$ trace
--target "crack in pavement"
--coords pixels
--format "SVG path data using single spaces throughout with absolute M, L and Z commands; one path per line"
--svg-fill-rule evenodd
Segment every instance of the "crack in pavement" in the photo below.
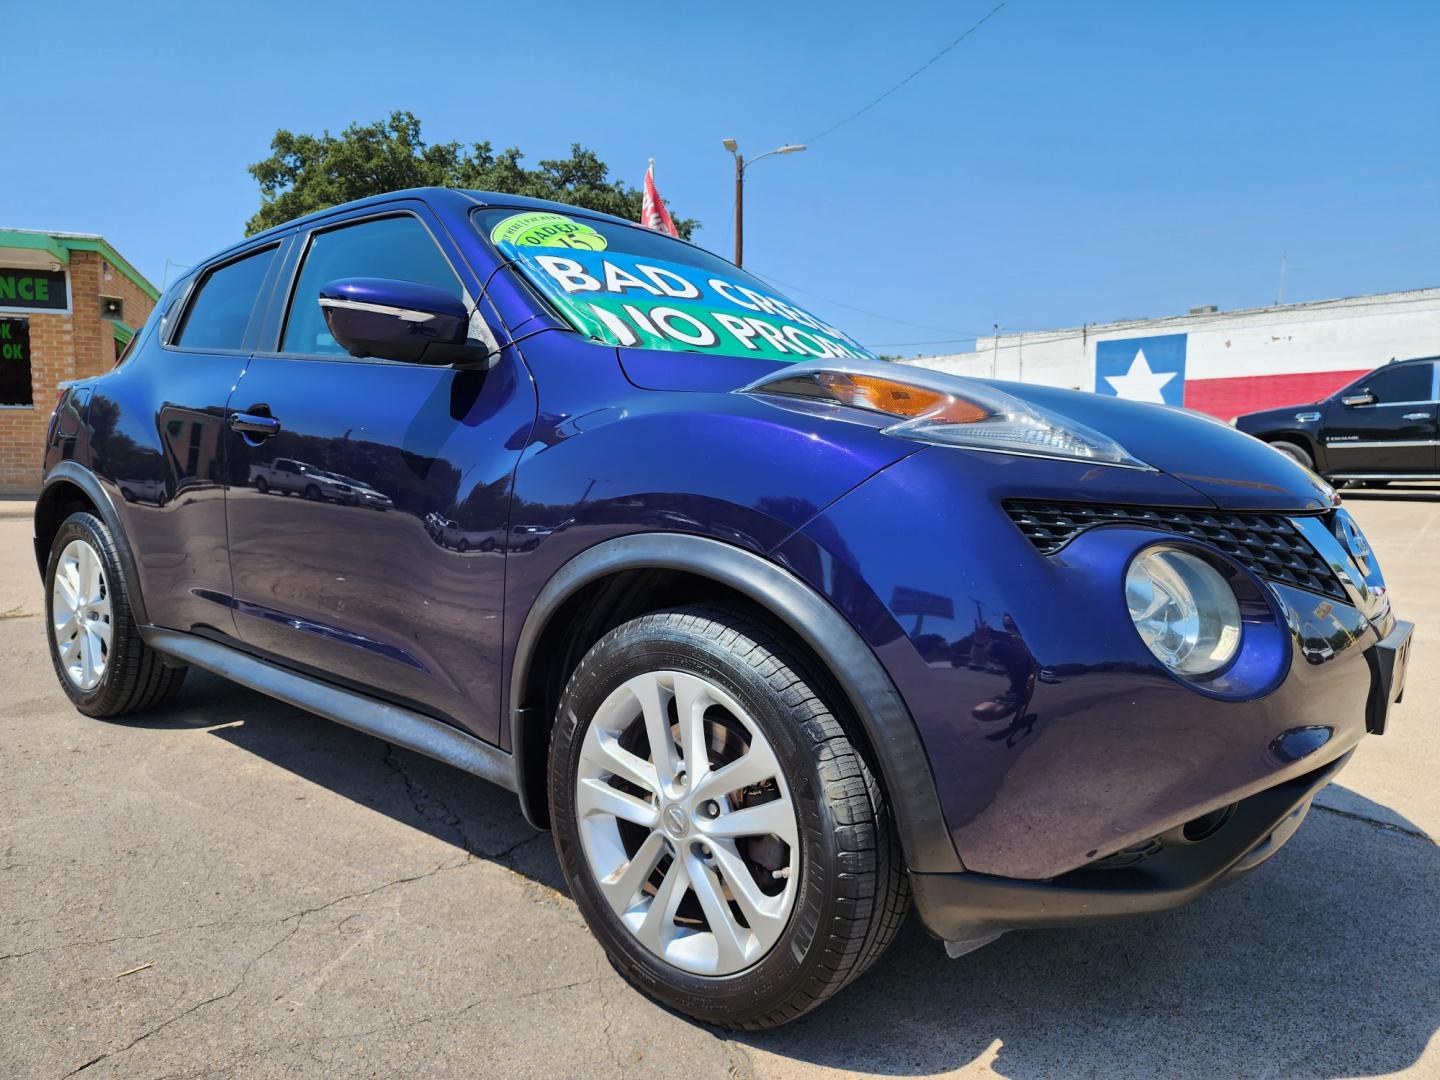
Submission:
M 297 920 L 289 930 L 246 964 L 239 978 L 229 990 L 201 1001 L 144 1032 L 119 1049 L 100 1054 L 67 1073 L 61 1080 L 67 1080 L 101 1062 L 128 1051 L 152 1036 L 211 1004 L 231 997 L 243 986 L 251 971 L 257 963 L 293 937 L 300 929 L 301 921 Z
M 389 881 L 370 889 L 349 893 L 320 905 L 305 908 L 275 920 L 263 920 L 260 925 L 271 922 L 282 924 L 293 922 L 292 926 L 273 943 L 246 963 L 239 978 L 229 990 L 205 999 L 145 1031 L 120 1048 L 102 1053 L 78 1066 L 61 1079 L 67 1080 L 99 1063 L 127 1052 L 138 1044 L 211 1004 L 232 997 L 245 983 L 256 964 L 294 937 L 299 931 L 306 917 L 333 907 L 347 900 L 367 898 L 387 889 L 432 877 L 440 873 L 469 864 L 475 859 L 468 854 L 463 861 L 438 865 L 427 872 Z M 140 935 L 136 939 L 153 937 L 176 931 L 158 931 L 152 934 Z M 203 925 L 227 925 L 222 921 L 217 923 Z M 236 926 L 257 925 L 243 922 Z M 123 936 L 112 940 L 126 940 Z M 31 952 L 46 951 L 40 948 Z
M 520 848 L 546 835 L 538 830 L 532 834 L 498 850 L 487 850 L 485 846 L 469 834 L 464 817 L 455 811 L 439 796 L 430 791 L 411 775 L 400 755 L 398 746 L 384 741 L 385 752 L 382 759 L 390 774 L 400 778 L 411 806 L 418 818 L 446 826 L 458 837 L 460 847 L 472 856 L 503 864 Z
M 1355 812 L 1323 804 L 1318 802 L 1311 803 L 1314 808 L 1334 815 L 1412 838 L 1435 844 L 1436 840 L 1422 830 L 1374 818 Z
M 521 1001 L 534 997 L 580 987 L 601 980 L 604 975 L 595 975 L 587 978 L 539 988 L 520 994 L 492 994 L 475 1000 L 458 1009 L 416 1017 L 361 1030 L 316 1036 L 301 1040 L 268 1044 L 245 1053 L 228 1056 L 225 1069 L 217 1070 L 215 1066 L 207 1065 L 189 1072 L 169 1074 L 173 1080 L 183 1076 L 191 1077 L 208 1075 L 217 1071 L 225 1072 L 237 1062 L 259 1058 L 281 1051 L 311 1050 L 318 1044 L 361 1039 L 386 1033 L 405 1030 L 433 1023 L 456 1019 L 484 1005 L 500 1001 Z

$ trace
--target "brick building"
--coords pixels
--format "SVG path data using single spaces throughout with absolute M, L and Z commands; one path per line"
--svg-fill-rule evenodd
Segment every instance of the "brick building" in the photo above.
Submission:
M 38 490 L 44 435 L 59 383 L 107 371 L 151 312 L 158 295 L 156 288 L 98 235 L 0 229 L 0 494 L 30 494 Z

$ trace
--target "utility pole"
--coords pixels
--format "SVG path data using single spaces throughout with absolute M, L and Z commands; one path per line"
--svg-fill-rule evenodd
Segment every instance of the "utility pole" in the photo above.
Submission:
M 734 155 L 735 163 L 734 233 L 734 262 L 737 267 L 743 266 L 743 209 L 744 187 L 744 156 L 736 151 Z
M 992 351 L 992 379 L 998 377 L 998 342 L 999 330 L 998 323 L 993 324 Z
M 735 253 L 734 262 L 737 267 L 743 266 L 743 204 L 745 171 L 747 167 L 771 155 L 795 153 L 806 150 L 805 144 L 786 144 L 761 154 L 747 162 L 738 149 L 737 141 L 732 138 L 722 139 L 722 146 L 734 155 L 735 165 L 735 214 L 734 239 Z
M 1282 256 L 1280 270 L 1279 285 L 1276 306 L 1283 306 L 1283 301 L 1287 262 L 1287 254 L 1282 252 Z

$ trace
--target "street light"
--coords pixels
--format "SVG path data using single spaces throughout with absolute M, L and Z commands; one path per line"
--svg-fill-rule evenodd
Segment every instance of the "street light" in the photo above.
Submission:
M 734 155 L 735 163 L 735 256 L 734 261 L 737 266 L 743 266 L 743 208 L 744 178 L 746 167 L 772 155 L 787 154 L 806 150 L 805 144 L 786 144 L 756 156 L 747 163 L 743 155 L 739 154 L 737 141 L 731 137 L 722 140 L 723 147 Z

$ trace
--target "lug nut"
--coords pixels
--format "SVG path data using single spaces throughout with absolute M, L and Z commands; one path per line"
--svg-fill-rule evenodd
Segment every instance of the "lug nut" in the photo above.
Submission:
M 711 818 L 715 818 L 719 816 L 720 810 L 718 803 L 713 800 L 709 800 L 704 804 L 703 811 L 706 816 Z

